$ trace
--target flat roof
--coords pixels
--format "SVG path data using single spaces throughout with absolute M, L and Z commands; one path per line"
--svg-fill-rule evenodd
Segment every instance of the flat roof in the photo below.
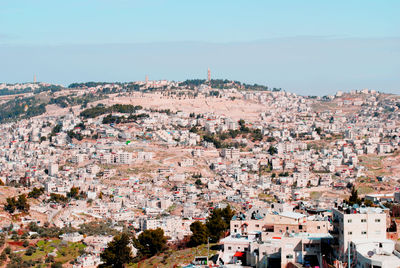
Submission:
M 327 233 L 293 233 L 289 235 L 291 236 L 289 237 L 296 237 L 300 238 L 315 239 L 329 238 L 333 238 L 333 236 L 331 234 Z
M 222 239 L 221 238 L 221 242 L 238 242 L 249 243 L 257 240 L 253 239 L 249 239 L 246 237 L 237 237 L 229 236 L 227 237 L 226 237 Z
M 300 219 L 304 217 L 306 217 L 306 215 L 300 213 L 294 212 L 293 212 L 286 211 L 279 214 L 281 216 L 297 219 Z

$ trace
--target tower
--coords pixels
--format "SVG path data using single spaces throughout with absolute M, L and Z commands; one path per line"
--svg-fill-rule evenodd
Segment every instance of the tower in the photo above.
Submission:
M 33 83 L 36 83 L 36 75 L 34 75 L 33 79 Z
M 211 72 L 209 68 L 208 69 L 208 82 L 212 81 L 211 80 Z
M 145 80 L 147 86 L 148 83 L 148 75 L 146 75 Z

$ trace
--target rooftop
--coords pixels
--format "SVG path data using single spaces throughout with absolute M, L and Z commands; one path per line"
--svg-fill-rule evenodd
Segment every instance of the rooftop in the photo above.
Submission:
M 379 207 L 368 207 L 364 205 L 359 206 L 359 205 L 356 204 L 352 206 L 346 205 L 348 204 L 343 204 L 342 206 L 338 206 L 336 209 L 344 214 L 381 214 L 385 213 L 383 209 Z
M 394 267 L 399 267 L 400 263 L 400 253 L 394 249 L 395 242 L 387 239 L 383 239 L 381 240 L 359 240 L 353 241 L 356 247 L 357 252 L 363 256 L 363 257 L 372 261 L 378 261 L 385 264 L 385 267 L 393 266 Z
M 306 217 L 306 215 L 300 213 L 294 212 L 292 212 L 286 211 L 279 214 L 281 216 L 297 219 L 300 219 Z
M 333 236 L 331 234 L 327 233 L 292 233 L 288 235 L 291 237 L 293 237 L 307 239 L 316 239 L 329 238 L 333 238 Z

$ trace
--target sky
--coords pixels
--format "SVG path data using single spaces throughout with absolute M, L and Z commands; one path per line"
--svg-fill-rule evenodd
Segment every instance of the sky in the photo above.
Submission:
M 338 0 L 332 1 L 310 0 L 273 0 L 80 0 L 0 0 L 0 82 L 12 83 L 32 81 L 34 75 L 41 81 L 67 85 L 73 82 L 96 81 L 127 81 L 144 80 L 145 75 L 154 80 L 165 79 L 177 81 L 194 78 L 206 78 L 207 68 L 211 69 L 212 77 L 238 80 L 249 83 L 258 83 L 306 95 L 321 95 L 334 93 L 338 90 L 346 90 L 369 88 L 387 92 L 400 93 L 400 0 Z

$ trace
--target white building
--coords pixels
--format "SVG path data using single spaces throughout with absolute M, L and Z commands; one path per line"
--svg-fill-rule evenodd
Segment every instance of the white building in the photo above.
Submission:
M 54 163 L 51 163 L 48 168 L 48 174 L 51 176 L 56 176 L 58 173 L 59 169 L 58 164 Z
M 333 220 L 334 232 L 338 233 L 338 238 L 340 253 L 345 255 L 347 251 L 349 243 L 353 241 L 368 241 L 375 240 L 377 241 L 386 239 L 386 213 L 381 208 L 365 207 L 356 208 L 356 209 L 350 207 L 332 208 L 333 216 Z
M 82 236 L 84 235 L 82 235 L 77 232 L 73 233 L 68 233 L 61 235 L 60 234 L 60 238 L 64 241 L 71 242 L 75 243 L 76 242 L 82 241 L 84 237 Z

